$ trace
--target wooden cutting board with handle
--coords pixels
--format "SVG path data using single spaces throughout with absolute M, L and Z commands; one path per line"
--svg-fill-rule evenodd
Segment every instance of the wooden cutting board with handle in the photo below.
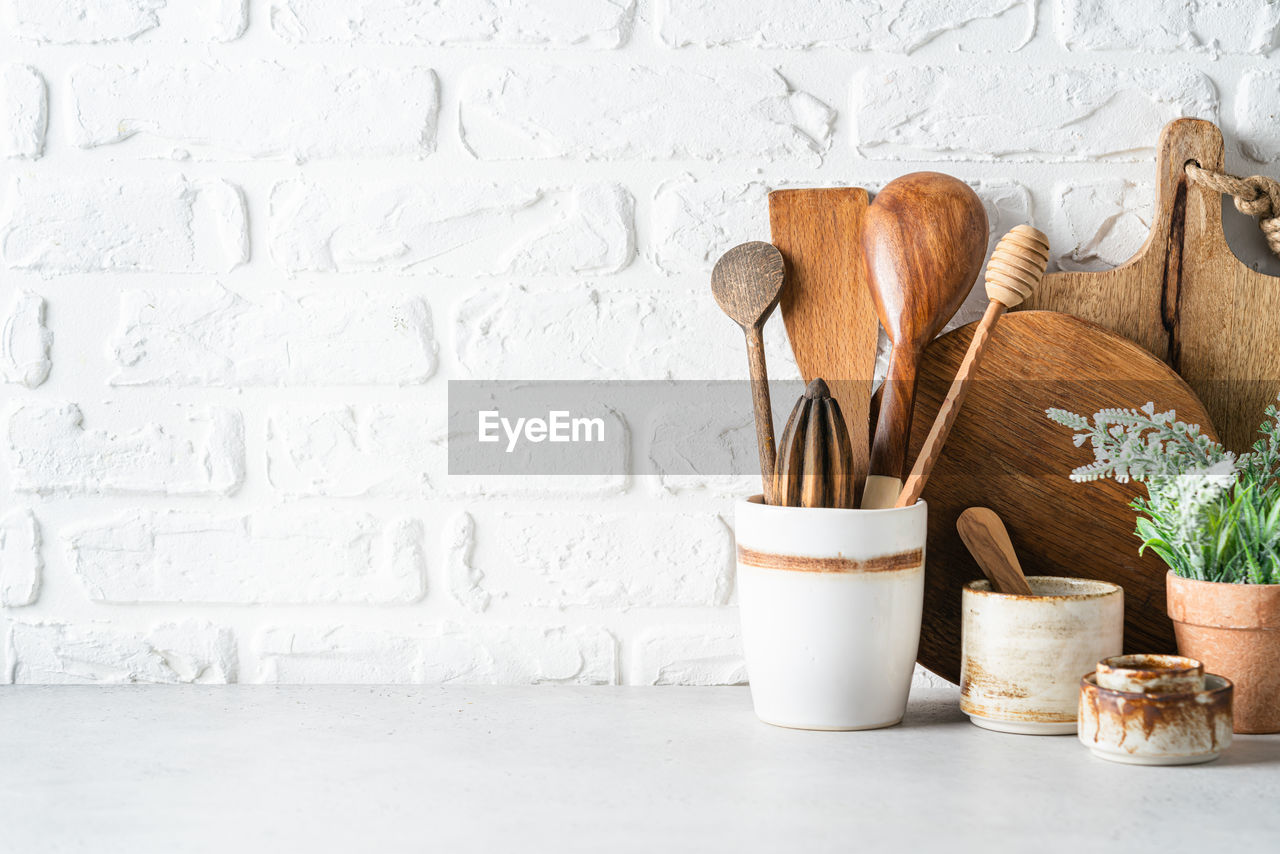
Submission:
M 961 590 L 966 583 L 984 576 L 957 532 L 956 521 L 967 507 L 988 507 L 1004 521 L 1026 575 L 1060 575 L 1112 581 L 1125 588 L 1125 649 L 1129 652 L 1175 652 L 1172 624 L 1165 613 L 1165 565 L 1151 553 L 1139 558 L 1134 513 L 1127 504 L 1142 488 L 1109 480 L 1078 484 L 1069 480 L 1069 471 L 1094 459 L 1091 448 L 1074 446 L 1072 431 L 1048 420 L 1043 411 L 1054 406 L 1090 416 L 1101 408 L 1141 407 L 1151 400 L 1160 412 L 1175 408 L 1181 420 L 1200 424 L 1214 436 L 1205 409 L 1189 386 L 1161 361 L 1133 343 L 1088 322 L 1055 312 L 1020 311 L 1007 314 L 990 337 L 985 357 L 922 496 L 929 505 L 925 597 L 919 663 L 943 677 L 958 683 L 961 663 Z M 937 338 L 924 350 L 908 457 L 915 459 L 977 326 L 971 324 Z
M 1150 235 L 1134 257 L 1119 267 L 1104 272 L 1059 272 L 1046 275 L 1039 289 L 1025 303 L 1026 308 L 1061 311 L 1089 320 L 1132 340 L 1176 370 L 1202 399 L 1227 447 L 1238 452 L 1252 446 L 1265 410 L 1280 391 L 1280 279 L 1251 270 L 1229 249 L 1222 231 L 1222 195 L 1188 179 L 1184 166 L 1191 160 L 1206 169 L 1222 171 L 1224 159 L 1223 135 L 1213 123 L 1197 119 L 1178 119 L 1165 126 L 1158 144 L 1154 211 Z
M 861 188 L 840 188 L 776 190 L 769 194 L 771 240 L 784 256 L 787 278 L 779 305 L 797 364 L 806 383 L 820 377 L 826 381 L 844 416 L 850 438 L 852 455 L 850 475 L 859 490 L 866 476 L 870 449 L 869 407 L 874 373 L 879 324 L 867 283 L 861 248 L 862 225 L 868 206 L 868 192 Z

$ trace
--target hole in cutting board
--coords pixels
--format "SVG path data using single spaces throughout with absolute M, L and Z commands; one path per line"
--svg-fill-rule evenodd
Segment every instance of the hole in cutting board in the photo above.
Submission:
M 1236 210 L 1232 198 L 1224 195 L 1222 201 L 1223 232 L 1228 246 L 1238 259 L 1247 266 L 1265 275 L 1280 276 L 1280 260 L 1270 252 L 1265 239 L 1254 218 L 1243 214 Z
M 1221 199 L 1222 211 L 1223 233 L 1228 246 L 1237 259 L 1254 270 L 1267 275 L 1280 277 L 1280 260 L 1271 251 L 1255 219 L 1239 212 L 1235 207 L 1233 197 L 1224 194 Z M 1240 170 L 1236 167 L 1228 167 L 1227 171 L 1233 174 L 1244 174 L 1248 169 Z M 1201 165 L 1195 158 L 1187 160 L 1187 164 Z

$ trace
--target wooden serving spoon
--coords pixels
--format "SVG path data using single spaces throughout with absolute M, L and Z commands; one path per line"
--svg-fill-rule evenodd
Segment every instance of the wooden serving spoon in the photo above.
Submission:
M 869 206 L 861 239 L 869 287 L 880 320 L 893 344 L 869 460 L 869 472 L 862 503 L 863 508 L 892 508 L 902 488 L 920 354 L 964 301 L 981 269 L 988 237 L 987 217 L 981 201 L 968 185 L 953 177 L 932 171 L 904 175 L 886 185 Z
M 956 522 L 957 529 L 961 538 L 997 593 L 1033 595 L 1021 568 L 1007 531 L 1000 517 L 992 510 L 982 507 L 971 507 L 962 512 Z
M 712 292 L 721 309 L 743 329 L 746 339 L 759 454 L 765 503 L 773 505 L 773 488 L 776 455 L 762 329 L 764 324 L 778 303 L 784 281 L 784 259 L 776 247 L 756 240 L 730 248 L 717 262 L 712 272 Z

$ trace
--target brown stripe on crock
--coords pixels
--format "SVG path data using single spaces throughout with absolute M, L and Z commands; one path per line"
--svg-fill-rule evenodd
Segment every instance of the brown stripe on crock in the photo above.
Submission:
M 921 566 L 923 562 L 923 550 L 919 549 L 862 560 L 837 557 L 811 557 L 773 554 L 756 551 L 739 545 L 737 551 L 739 563 L 759 568 L 806 572 L 831 573 L 865 573 L 903 571 Z

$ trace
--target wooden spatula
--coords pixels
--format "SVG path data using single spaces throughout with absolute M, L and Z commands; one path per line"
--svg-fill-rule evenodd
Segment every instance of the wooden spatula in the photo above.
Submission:
M 1009 594 L 1032 595 L 1032 591 L 1023 573 L 1008 533 L 999 516 L 991 509 L 980 507 L 971 507 L 962 512 L 956 522 L 958 533 L 996 592 Z
M 870 290 L 880 320 L 893 344 L 870 455 L 869 470 L 861 507 L 875 508 L 893 507 L 903 485 L 917 374 L 921 353 L 964 301 L 980 271 L 987 243 L 988 227 L 984 206 L 970 187 L 954 177 L 934 172 L 921 172 L 904 175 L 885 186 L 868 209 L 861 239 Z
M 805 382 L 824 377 L 844 417 L 851 448 L 851 479 L 858 492 L 867 473 L 870 445 L 869 409 L 874 373 L 879 323 L 866 281 L 860 241 L 869 194 L 862 188 L 844 188 L 776 190 L 768 195 L 772 242 L 781 251 L 787 267 L 787 285 L 779 305 L 795 358 Z

